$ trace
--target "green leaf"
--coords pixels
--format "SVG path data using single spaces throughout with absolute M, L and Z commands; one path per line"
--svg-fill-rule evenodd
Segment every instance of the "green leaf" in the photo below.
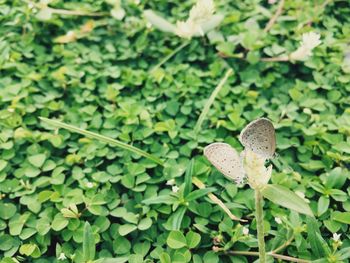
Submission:
M 3 251 L 7 251 L 11 249 L 13 247 L 14 243 L 14 238 L 11 236 L 7 234 L 1 234 L 0 237 L 0 250 Z
M 8 162 L 4 160 L 0 160 L 0 173 L 3 169 L 4 170 L 5 167 L 7 166 Z
M 317 212 L 318 216 L 321 216 L 323 214 L 328 210 L 330 202 L 329 197 L 323 196 L 321 196 L 318 201 Z
M 142 203 L 147 204 L 145 205 L 156 204 L 172 204 L 177 201 L 177 198 L 173 196 L 167 195 L 160 195 L 162 196 L 152 197 L 142 201 Z
M 181 231 L 175 230 L 173 231 L 171 231 L 167 239 L 167 244 L 170 248 L 177 249 L 187 246 L 187 241 L 185 237 L 182 233 Z
M 316 219 L 311 217 L 307 217 L 306 220 L 307 224 L 308 242 L 309 243 L 314 254 L 316 258 L 321 258 L 328 254 L 328 252 L 325 248 L 326 243 L 321 236 L 321 234 Z
M 41 254 L 39 249 L 37 245 L 35 244 L 24 244 L 20 247 L 19 252 L 22 254 L 28 256 L 32 256 L 30 257 L 36 258 L 40 257 Z
M 194 159 L 191 159 L 191 160 L 187 166 L 185 176 L 185 181 L 184 196 L 186 196 L 191 192 L 192 188 L 192 179 L 194 167 Z
M 213 187 L 209 187 L 211 188 L 199 189 L 198 189 L 192 192 L 185 197 L 185 200 L 189 202 L 197 199 L 208 194 L 209 193 L 213 192 L 217 189 Z
M 83 252 L 84 260 L 86 261 L 90 261 L 94 260 L 95 256 L 95 240 L 94 236 L 92 232 L 92 229 L 89 223 L 87 222 L 86 221 L 84 226 L 83 243 Z
M 193 248 L 194 248 L 200 243 L 201 237 L 198 233 L 191 231 L 186 234 L 187 245 L 190 249 Z
M 162 17 L 158 15 L 152 10 L 145 10 L 144 13 L 145 18 L 155 27 L 160 30 L 164 32 L 175 33 L 176 28 L 175 25 L 174 25 L 166 20 Z
M 40 117 L 40 120 L 49 124 L 53 126 L 66 129 L 70 131 L 78 133 L 91 138 L 96 139 L 105 143 L 109 143 L 110 144 L 132 152 L 141 156 L 145 157 L 158 164 L 163 166 L 164 165 L 163 161 L 156 157 L 142 150 L 135 147 L 119 141 L 93 132 L 78 128 L 74 126 L 55 120 L 47 119 L 49 118 Z
M 5 219 L 5 220 L 9 219 L 13 216 L 14 216 L 17 210 L 15 205 L 11 203 L 0 203 L 0 218 Z
M 28 161 L 34 166 L 38 168 L 42 167 L 42 166 L 44 163 L 46 159 L 46 155 L 44 154 L 35 154 L 37 155 L 33 155 L 28 157 Z
M 139 223 L 138 224 L 137 228 L 142 231 L 149 229 L 152 225 L 152 221 L 151 219 L 147 217 L 148 218 L 145 218 L 141 219 Z
M 161 254 L 159 258 L 161 263 L 172 263 L 170 256 L 165 252 L 161 253 Z
M 267 184 L 261 191 L 262 195 L 266 198 L 275 203 L 279 205 L 293 210 L 297 212 L 311 216 L 313 216 L 313 213 L 309 206 L 303 199 L 287 188 L 283 186 L 271 184 Z
M 333 212 L 331 217 L 333 218 L 331 219 L 339 222 L 347 224 L 350 224 L 350 212 L 343 212 L 335 211 L 336 212 Z
M 171 226 L 171 230 L 178 230 L 180 229 L 183 218 L 187 209 L 187 207 L 186 206 L 182 206 L 176 210 L 169 218 L 167 222 L 170 222 Z
M 67 219 L 60 213 L 58 214 L 54 217 L 54 219 L 52 223 L 52 229 L 56 231 L 59 231 L 63 229 L 67 226 L 69 222 L 68 219 Z
M 120 235 L 123 236 L 124 236 L 128 234 L 137 229 L 137 226 L 132 224 L 123 224 L 125 225 L 121 225 L 119 228 L 119 230 L 118 230 Z

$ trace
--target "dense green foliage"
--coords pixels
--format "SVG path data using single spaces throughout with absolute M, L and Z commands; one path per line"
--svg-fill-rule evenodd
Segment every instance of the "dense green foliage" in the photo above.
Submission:
M 206 37 L 195 38 L 161 67 L 151 72 L 151 68 L 185 41 L 174 35 L 162 32 L 149 26 L 141 13 L 146 9 L 152 9 L 172 21 L 185 18 L 194 1 L 122 1 L 126 15 L 118 21 L 118 6 L 113 9 L 112 1 L 98 0 L 72 1 L 54 0 L 49 6 L 59 9 L 99 12 L 98 16 L 52 14 L 50 18 L 25 0 L 0 0 L 0 258 L 15 258 L 30 262 L 50 262 L 67 257 L 79 262 L 103 258 L 119 258 L 112 262 L 253 262 L 257 257 L 230 255 L 213 250 L 237 251 L 248 250 L 257 251 L 256 227 L 254 217 L 254 193 L 249 187 L 238 187 L 227 180 L 206 161 L 202 154 L 203 147 L 215 141 L 225 141 L 237 149 L 242 149 L 237 137 L 243 127 L 250 121 L 263 116 L 269 118 L 276 127 L 278 156 L 274 161 L 272 182 L 306 195 L 316 219 L 310 219 L 265 200 L 265 222 L 267 250 L 274 250 L 292 237 L 290 245 L 279 253 L 312 260 L 321 259 L 325 262 L 347 262 L 350 244 L 348 227 L 350 223 L 350 138 L 350 60 L 349 56 L 350 8 L 348 1 L 322 1 L 286 0 L 283 11 L 269 32 L 262 31 L 278 6 L 259 0 L 236 1 L 216 0 L 217 12 L 226 16 L 220 26 Z M 141 156 L 42 122 L 39 116 L 53 118 L 131 144 L 163 160 L 164 167 Z M 267 62 L 260 59 L 295 50 L 302 34 L 311 30 L 321 33 L 322 44 L 315 49 L 312 57 L 304 62 Z M 234 71 L 216 98 L 197 135 L 193 129 L 206 102 L 229 67 Z M 206 196 L 210 191 L 217 195 L 235 215 L 248 220 L 244 222 L 233 221 Z M 207 186 L 206 190 L 199 190 L 191 183 L 191 175 L 200 178 Z M 180 189 L 176 194 L 166 182 L 172 179 Z M 332 239 L 334 233 L 341 234 L 342 244 Z M 243 226 L 250 231 L 248 236 Z

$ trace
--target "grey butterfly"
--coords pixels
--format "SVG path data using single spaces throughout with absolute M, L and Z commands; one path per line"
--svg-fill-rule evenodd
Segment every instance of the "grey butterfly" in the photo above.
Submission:
M 266 159 L 271 159 L 274 155 L 276 149 L 276 145 L 275 130 L 271 121 L 265 118 L 261 118 L 256 120 L 249 123 L 244 129 L 241 133 L 239 139 L 243 146 L 247 149 L 251 150 L 256 154 Z
M 245 172 L 244 172 L 242 160 L 237 151 L 228 144 L 224 143 L 212 143 L 204 148 L 204 154 L 209 161 L 223 174 L 229 179 L 234 181 L 239 184 L 242 183 L 245 177 Z

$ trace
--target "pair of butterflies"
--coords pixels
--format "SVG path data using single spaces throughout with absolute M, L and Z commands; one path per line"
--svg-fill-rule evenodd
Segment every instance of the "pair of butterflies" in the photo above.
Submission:
M 247 149 L 253 152 L 264 159 L 270 159 L 274 156 L 276 145 L 275 130 L 271 121 L 265 118 L 260 118 L 248 124 L 241 133 L 239 139 L 243 146 Z M 224 143 L 213 143 L 205 147 L 204 154 L 209 161 L 224 175 L 229 179 L 233 180 L 237 183 L 242 183 L 245 177 L 245 175 L 242 158 L 237 152 L 237 151 L 228 144 Z

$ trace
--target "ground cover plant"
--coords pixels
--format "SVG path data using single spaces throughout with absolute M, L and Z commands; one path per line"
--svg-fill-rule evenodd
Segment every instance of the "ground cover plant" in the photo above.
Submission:
M 114 0 L 54 1 L 0 0 L 0 262 L 253 262 L 259 259 L 263 231 L 266 256 L 260 255 L 260 262 L 288 261 L 303 262 L 347 262 L 350 255 L 349 225 L 350 221 L 349 177 L 350 141 L 350 63 L 349 48 L 350 2 L 341 0 L 217 1 L 162 1 Z M 235 184 L 212 165 L 203 154 L 205 147 L 215 142 L 226 143 L 240 153 L 244 148 L 238 137 L 248 123 L 261 118 L 270 120 L 276 131 L 276 155 L 267 162 L 272 168 L 268 184 L 280 189 L 288 189 L 293 195 L 285 199 L 266 194 L 263 202 L 255 202 L 254 190 L 247 184 Z M 256 207 L 264 213 L 255 218 Z M 292 206 L 298 199 L 304 206 Z

